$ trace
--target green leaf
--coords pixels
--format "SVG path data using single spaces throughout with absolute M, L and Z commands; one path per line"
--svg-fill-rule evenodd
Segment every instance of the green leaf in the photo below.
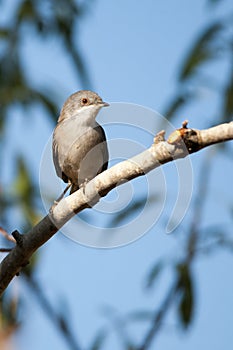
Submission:
M 233 118 L 233 71 L 228 82 L 226 89 L 224 94 L 223 92 L 223 122 L 228 122 L 232 120 Z
M 18 202 L 18 204 L 24 215 L 26 220 L 30 225 L 34 225 L 40 218 L 36 212 L 34 208 L 34 202 L 36 195 L 36 191 L 31 179 L 30 175 L 25 162 L 23 158 L 19 156 L 17 159 L 17 175 L 13 185 Z
M 4 129 L 6 117 L 5 108 L 2 104 L 2 106 L 0 106 L 0 137 L 2 136 Z
M 32 188 L 30 176 L 28 171 L 27 167 L 23 158 L 19 156 L 17 159 L 17 166 L 16 164 L 17 170 L 17 176 L 14 185 L 14 187 L 18 195 L 23 198 L 27 201 L 30 201 L 31 197 Z
M 7 39 L 9 36 L 10 32 L 8 28 L 2 28 L 4 27 L 0 28 L 0 39 Z
M 215 58 L 219 55 L 218 44 L 218 40 L 224 28 L 223 24 L 219 22 L 211 24 L 200 36 L 191 49 L 187 57 L 184 62 L 179 75 L 179 79 L 180 81 L 184 80 L 188 78 L 192 75 L 196 73 L 197 69 L 203 64 Z
M 182 324 L 185 328 L 191 323 L 193 316 L 194 302 L 193 287 L 193 283 L 189 265 L 187 264 L 179 264 L 177 267 L 178 278 L 178 282 L 180 294 L 180 297 L 178 305 L 178 311 L 180 319 Z
M 9 298 L 7 294 L 3 294 L 0 299 L 0 318 L 1 322 L 0 327 L 1 325 L 1 330 L 10 326 L 13 327 L 17 327 L 18 323 L 18 317 L 19 301 L 17 297 L 13 297 Z

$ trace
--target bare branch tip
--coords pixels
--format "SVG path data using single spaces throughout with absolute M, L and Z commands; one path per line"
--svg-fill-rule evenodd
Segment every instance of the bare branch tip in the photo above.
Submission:
M 165 136 L 164 138 L 165 134 L 165 130 L 162 130 L 160 131 L 155 135 L 154 140 L 154 144 L 159 144 L 157 143 L 161 142 L 165 141 Z
M 182 136 L 180 131 L 179 129 L 174 131 L 173 131 L 169 136 L 167 140 L 168 143 L 171 144 L 175 144 L 180 142 L 182 138 Z
M 23 245 L 23 235 L 22 235 L 16 230 L 12 232 L 12 236 L 13 236 L 15 240 L 17 245 L 20 247 L 24 246 Z
M 182 128 L 185 128 L 186 129 L 188 124 L 188 120 L 184 120 L 182 123 Z
M 11 248 L 0 248 L 0 253 L 7 253 L 11 251 L 13 249 Z

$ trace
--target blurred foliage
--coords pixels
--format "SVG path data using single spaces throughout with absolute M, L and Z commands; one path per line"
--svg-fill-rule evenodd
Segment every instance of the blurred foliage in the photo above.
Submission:
M 193 102 L 197 103 L 200 99 L 200 92 L 203 87 L 213 91 L 218 94 L 221 102 L 221 108 L 218 120 L 215 120 L 215 123 L 226 122 L 232 119 L 233 113 L 233 65 L 233 40 L 232 36 L 233 24 L 233 14 L 228 14 L 211 23 L 201 32 L 190 48 L 180 68 L 178 76 L 178 86 L 176 94 L 167 105 L 165 109 L 164 115 L 169 119 L 175 118 L 178 112 L 186 107 Z M 226 74 L 224 81 L 217 81 L 218 77 L 215 76 L 212 67 L 213 63 L 220 64 L 227 64 L 230 74 Z
M 26 74 L 22 51 L 22 43 L 27 35 L 34 34 L 47 40 L 54 40 L 54 37 L 60 38 L 63 45 L 64 52 L 70 56 L 72 64 L 77 75 L 84 87 L 88 87 L 90 82 L 86 67 L 78 46 L 77 23 L 87 10 L 91 0 L 80 3 L 73 0 L 44 0 L 40 1 L 30 0 L 21 0 L 12 5 L 9 20 L 0 26 L 0 135 L 2 134 L 0 141 L 1 152 L 4 148 L 4 127 L 11 108 L 17 105 L 24 108 L 35 103 L 43 105 L 47 111 L 49 116 L 55 121 L 57 118 L 59 106 L 55 100 L 53 92 L 49 90 L 49 86 L 45 86 L 44 89 L 36 89 L 31 83 Z M 11 192 L 8 191 L 6 187 L 0 184 L 0 217 L 2 226 L 7 225 L 7 213 L 13 208 L 18 208 L 22 213 L 23 222 L 21 227 L 25 229 L 35 224 L 40 218 L 36 204 L 36 200 L 39 194 L 30 174 L 30 165 L 26 165 L 24 158 L 19 154 L 16 163 L 15 177 Z M 29 111 L 25 110 L 25 115 Z
M 31 86 L 31 82 L 27 77 L 22 52 L 22 43 L 26 36 L 32 33 L 48 40 L 53 40 L 55 36 L 61 39 L 65 53 L 69 55 L 77 76 L 81 81 L 84 87 L 88 87 L 90 83 L 86 67 L 78 46 L 78 41 L 76 31 L 78 22 L 83 15 L 87 10 L 91 0 L 81 4 L 73 0 L 44 0 L 40 1 L 30 0 L 23 0 L 15 3 L 11 10 L 10 19 L 4 25 L 0 25 L 0 134 L 2 133 L 0 140 L 0 149 L 4 150 L 4 127 L 11 108 L 18 105 L 24 108 L 35 103 L 43 105 L 52 119 L 57 119 L 58 111 L 58 104 L 53 97 L 54 93 L 49 90 L 49 86 L 45 86 L 43 90 Z M 28 167 L 20 154 L 17 160 L 14 184 L 11 186 L 14 190 L 10 193 L 5 187 L 0 184 L 0 217 L 2 226 L 7 225 L 7 212 L 12 208 L 18 207 L 22 213 L 23 223 L 22 228 L 25 229 L 35 224 L 39 219 L 38 210 L 36 206 L 36 200 L 39 194 L 30 174 L 30 164 Z M 29 111 L 25 110 L 25 115 Z
M 7 327 L 11 325 L 15 325 L 16 326 L 18 322 L 17 321 L 17 313 L 18 305 L 17 307 L 18 301 L 16 297 L 12 298 L 10 298 L 6 295 L 3 295 L 1 298 L 0 302 L 1 316 L 1 329 L 5 327 Z
M 217 93 L 220 102 L 219 108 L 211 118 L 212 124 L 210 125 L 231 121 L 233 116 L 233 30 L 233 14 L 228 14 L 212 22 L 202 30 L 197 39 L 193 42 L 180 67 L 178 75 L 178 82 L 175 96 L 172 97 L 170 101 L 166 106 L 164 115 L 169 119 L 174 119 L 183 110 L 192 104 L 201 102 L 201 95 L 199 92 L 204 87 Z M 211 237 L 211 243 L 206 238 L 206 232 L 201 228 L 202 220 L 203 207 L 208 194 L 207 185 L 209 181 L 210 171 L 210 162 L 213 162 L 214 157 L 209 157 L 207 162 L 206 158 L 203 167 L 200 172 L 199 186 L 192 211 L 193 220 L 185 228 L 185 249 L 181 248 L 186 256 L 174 263 L 175 271 L 175 279 L 172 287 L 168 291 L 168 295 L 172 296 L 175 287 L 176 291 L 173 303 L 177 311 L 178 318 L 183 329 L 187 329 L 191 324 L 194 318 L 196 301 L 195 296 L 195 279 L 193 266 L 195 261 L 200 254 L 211 253 L 222 248 L 227 249 L 232 251 L 232 240 L 229 236 L 226 231 L 213 227 L 208 229 L 208 237 Z M 159 260 L 154 264 L 149 273 L 147 279 L 147 287 L 152 287 L 161 274 L 164 264 L 163 260 Z M 143 350 L 148 349 L 157 334 L 158 323 L 153 324 L 149 326 L 148 337 L 145 335 Z M 214 74 L 213 65 L 218 64 L 227 67 L 229 74 L 222 75 L 220 80 Z M 222 144 L 217 148 L 221 151 L 225 151 L 228 145 Z M 160 325 L 165 319 L 166 314 L 164 311 L 159 321 Z M 213 0 L 208 2 L 214 5 L 222 2 Z
M 11 341 L 11 338 L 14 333 L 17 329 L 19 325 L 18 316 L 18 300 L 16 296 L 12 296 L 11 294 L 10 298 L 8 295 L 4 294 L 0 299 L 0 349 L 3 350 L 7 350 L 10 348 L 9 345 Z
M 28 228 L 29 228 L 37 223 L 41 217 L 36 213 L 35 206 L 35 199 L 38 195 L 38 190 L 34 184 L 30 176 L 29 171 L 23 158 L 19 156 L 16 163 L 16 176 L 13 184 L 14 192 L 14 205 L 19 207 L 22 212 L 22 217 L 26 220 Z
M 165 264 L 163 260 L 159 260 L 161 261 L 156 262 L 153 267 L 149 270 L 149 273 L 146 280 L 146 288 L 150 288 L 154 285 L 157 280 L 163 269 Z
M 233 38 L 232 34 L 233 30 L 233 14 L 228 14 L 216 20 L 213 21 L 203 29 L 194 42 L 192 42 L 189 50 L 181 64 L 178 75 L 178 81 L 176 93 L 167 104 L 164 109 L 163 115 L 169 120 L 175 119 L 179 112 L 194 103 L 198 104 L 201 100 L 200 91 L 204 88 L 212 90 L 219 95 L 221 109 L 215 113 L 219 118 L 211 117 L 212 123 L 210 126 L 218 123 L 229 122 L 233 117 Z M 130 205 L 122 212 L 121 211 L 116 215 L 111 223 L 114 227 L 137 210 L 142 210 L 144 203 L 144 198 L 139 199 Z M 226 74 L 224 82 L 216 82 L 217 77 L 213 76 L 213 71 L 211 65 L 214 63 L 227 64 L 230 74 Z M 212 5 L 216 5 L 222 1 L 212 0 L 208 0 Z M 220 144 L 218 147 L 224 151 L 228 144 Z
M 225 115 L 226 121 L 231 121 L 233 118 L 233 63 L 232 61 L 231 73 L 229 77 L 228 83 L 225 88 L 225 97 L 223 100 L 223 115 Z M 232 60 L 233 62 L 233 59 Z
M 55 37 L 60 39 L 65 53 L 69 55 L 71 64 L 74 68 L 75 74 L 82 84 L 83 88 L 90 88 L 90 80 L 85 63 L 78 45 L 78 27 L 79 21 L 88 9 L 92 1 L 88 0 L 80 2 L 73 0 L 21 0 L 12 5 L 11 20 L 0 27 L 0 148 L 4 149 L 4 135 L 6 122 L 11 107 L 17 105 L 24 108 L 36 103 L 44 106 L 53 121 L 57 118 L 58 108 L 54 92 L 49 90 L 49 85 L 41 89 L 32 86 L 27 76 L 21 51 L 23 38 L 32 32 L 39 37 L 50 41 Z M 227 14 L 211 22 L 200 32 L 195 41 L 191 43 L 189 50 L 180 67 L 176 92 L 167 105 L 165 114 L 168 119 L 175 118 L 181 109 L 199 101 L 199 91 L 203 86 L 203 81 L 218 94 L 221 104 L 217 119 L 212 118 L 213 123 L 228 121 L 232 119 L 233 113 L 233 58 L 232 15 Z M 16 160 L 15 171 L 11 192 L 0 182 L 0 224 L 7 229 L 9 213 L 19 212 L 23 220 L 21 227 L 23 232 L 37 222 L 40 217 L 37 201 L 39 194 L 30 171 L 30 167 L 20 153 Z M 185 329 L 191 324 L 195 310 L 195 293 L 194 274 L 192 265 L 199 248 L 198 236 L 191 227 L 187 227 L 187 257 L 175 263 L 175 279 L 174 284 L 177 288 L 177 298 L 173 298 L 175 290 L 171 290 L 171 297 L 167 299 L 175 304 L 181 323 Z M 42 290 L 33 277 L 34 271 L 38 258 L 35 254 L 29 265 L 25 267 L 23 273 L 42 306 L 67 339 L 71 349 L 77 348 L 62 311 L 57 313 L 48 302 Z M 5 294 L 0 303 L 1 312 L 0 345 L 1 350 L 2 331 L 11 335 L 18 326 L 18 317 L 17 313 L 18 301 L 14 296 Z M 152 340 L 159 326 L 164 322 L 165 310 L 157 313 L 152 310 L 133 311 L 126 321 L 138 321 L 152 324 L 149 334 Z M 125 330 L 126 320 L 118 317 L 111 318 L 123 348 L 129 350 L 136 349 Z M 128 217 L 144 206 L 147 199 L 143 197 L 138 199 L 121 212 L 112 220 L 111 225 L 116 226 L 122 223 Z M 206 79 L 207 72 L 211 78 L 214 73 L 210 68 L 213 63 L 223 63 L 227 64 L 230 73 L 223 77 L 221 84 L 212 84 L 210 79 Z M 165 262 L 159 259 L 149 271 L 146 282 L 147 289 L 155 285 L 164 270 Z M 222 232 L 217 231 L 216 239 L 206 251 L 220 246 L 233 248 L 233 242 Z M 107 331 L 101 331 L 93 341 L 90 350 L 100 350 L 105 342 Z M 207 0 L 208 4 L 214 6 L 220 5 L 224 0 Z M 150 198 L 152 203 L 160 198 Z M 170 308 L 170 304 L 164 303 L 165 307 Z M 153 318 L 157 322 L 153 326 Z
M 170 120 L 175 116 L 177 111 L 179 111 L 181 107 L 197 98 L 196 94 L 193 92 L 188 91 L 185 88 L 183 92 L 181 88 L 181 91 L 171 100 L 169 104 L 166 108 L 165 113 L 167 119 Z
M 130 335 L 127 328 L 127 319 L 125 316 L 123 317 L 116 311 L 114 307 L 110 306 L 106 306 L 103 311 L 108 320 L 108 325 L 112 325 L 112 329 L 115 334 L 116 334 L 119 341 L 120 347 L 126 350 L 135 350 L 137 349 L 134 343 L 134 341 Z M 102 334 L 103 338 L 102 337 L 101 342 L 103 342 L 108 334 L 102 330 Z M 98 335 L 96 339 L 98 340 Z
M 100 331 L 98 333 L 92 342 L 92 343 L 89 347 L 90 350 L 100 350 L 102 347 L 106 338 L 106 331 L 104 330 Z
M 201 102 L 201 96 L 200 91 L 205 88 L 216 93 L 220 101 L 219 108 L 211 119 L 212 123 L 208 126 L 224 122 L 230 122 L 233 118 L 233 44 L 233 15 L 228 13 L 209 23 L 200 33 L 192 43 L 180 67 L 178 75 L 176 93 L 166 105 L 164 113 L 167 119 L 174 120 L 180 111 L 190 106 Z M 227 233 L 217 229 L 215 234 L 214 227 L 208 229 L 208 236 L 216 237 L 209 245 L 206 241 L 206 234 L 200 229 L 201 223 L 201 214 L 205 200 L 208 194 L 203 188 L 208 183 L 207 172 L 203 168 L 203 172 L 206 175 L 206 179 L 200 179 L 199 191 L 196 195 L 197 197 L 196 204 L 193 209 L 193 220 L 185 229 L 185 244 L 182 250 L 186 256 L 175 262 L 170 261 L 171 267 L 173 271 L 175 266 L 174 282 L 168 292 L 164 300 L 164 309 L 153 311 L 144 310 L 132 312 L 130 318 L 131 322 L 140 321 L 149 324 L 148 329 L 142 342 L 143 345 L 137 349 L 144 350 L 149 349 L 161 326 L 164 322 L 167 309 L 173 304 L 176 308 L 179 321 L 184 330 L 190 326 L 194 318 L 196 301 L 195 296 L 195 278 L 193 270 L 193 265 L 196 259 L 200 254 L 213 252 L 222 248 L 232 251 L 232 240 Z M 159 259 L 152 267 L 149 271 L 146 281 L 146 287 L 149 289 L 155 285 L 155 290 L 160 276 L 165 273 L 165 260 Z M 220 77 L 215 76 L 213 68 L 214 64 L 219 64 L 226 68 L 230 72 Z M 114 220 L 114 224 L 128 216 L 134 208 L 132 204 L 124 213 L 119 213 Z M 139 199 L 134 204 L 137 210 L 140 210 L 144 202 Z M 208 3 L 216 6 L 224 0 L 209 0 Z M 225 151 L 228 144 L 219 144 L 219 150 Z
M 54 123 L 57 118 L 59 106 L 54 91 L 50 91 L 49 80 L 47 86 L 38 88 L 32 85 L 27 73 L 23 55 L 23 41 L 32 34 L 39 38 L 53 41 L 55 37 L 59 39 L 63 47 L 64 54 L 68 55 L 77 78 L 84 88 L 90 88 L 90 81 L 86 66 L 79 47 L 77 29 L 80 20 L 94 0 L 87 0 L 81 3 L 74 0 L 20 0 L 11 4 L 8 20 L 0 22 L 0 159 L 2 165 L 5 142 L 5 127 L 11 112 L 11 107 L 19 106 L 25 110 L 25 115 L 29 115 L 27 107 L 36 104 L 43 106 Z M 17 154 L 14 169 L 14 176 L 12 182 L 6 185 L 0 182 L 0 224 L 6 231 L 17 222 L 17 229 L 24 233 L 41 219 L 40 210 L 40 193 L 31 173 L 31 166 L 26 161 L 22 154 Z M 4 334 L 11 336 L 10 330 L 15 331 L 17 323 L 17 316 L 15 299 L 11 296 L 5 297 L 1 298 L 1 306 L 0 315 L 1 319 L 0 338 L 0 348 L 4 349 L 2 341 Z M 66 321 L 61 317 L 57 317 L 57 326 L 65 336 L 73 349 L 79 349 L 66 328 Z M 24 268 L 23 273 L 29 282 L 32 278 L 38 257 L 35 253 L 29 264 Z M 8 164 L 3 165 L 8 169 Z
M 113 218 L 111 220 L 108 224 L 109 227 L 113 227 L 115 228 L 121 225 L 130 217 L 130 220 L 132 220 L 132 217 L 137 215 L 139 210 L 141 211 L 144 206 L 150 204 L 148 205 L 152 205 L 159 201 L 159 195 L 148 196 L 147 192 L 146 194 L 140 197 L 141 198 L 136 198 L 132 201 L 123 209 L 118 211 L 116 215 L 114 214 Z
M 179 295 L 178 312 L 183 326 L 186 327 L 191 323 L 193 314 L 194 306 L 193 308 L 194 303 L 193 290 L 193 278 L 191 274 L 190 267 L 188 264 L 178 264 L 176 268 L 177 274 L 179 293 Z
M 221 39 L 221 35 L 227 27 L 221 23 L 223 22 L 217 22 L 212 24 L 203 31 L 200 36 L 192 47 L 181 68 L 179 76 L 179 80 L 182 81 L 192 78 L 194 75 L 198 74 L 198 70 L 201 66 L 218 57 L 220 53 L 219 46 L 222 44 Z
M 78 21 L 88 8 L 88 0 L 80 6 L 75 0 L 60 0 L 56 1 L 52 0 L 44 0 L 40 1 L 30 0 L 23 0 L 12 6 L 12 19 L 8 22 L 7 26 L 0 26 L 0 42 L 2 45 L 0 55 L 0 94 L 1 98 L 0 113 L 0 130 L 2 130 L 5 117 L 7 116 L 7 111 L 12 104 L 18 103 L 23 106 L 26 106 L 33 103 L 38 103 L 43 104 L 53 119 L 57 117 L 58 106 L 55 101 L 50 98 L 55 94 L 48 91 L 48 87 L 43 91 L 35 90 L 31 85 L 25 74 L 25 68 L 21 53 L 21 44 L 24 37 L 32 32 L 36 35 L 47 39 L 51 39 L 55 36 L 61 38 L 64 48 L 64 52 L 69 54 L 76 72 L 78 78 L 84 87 L 90 86 L 90 81 L 84 61 L 78 47 L 77 36 L 74 34 Z
M 224 0 L 208 0 L 208 1 L 211 5 L 215 5 L 221 2 L 222 1 Z

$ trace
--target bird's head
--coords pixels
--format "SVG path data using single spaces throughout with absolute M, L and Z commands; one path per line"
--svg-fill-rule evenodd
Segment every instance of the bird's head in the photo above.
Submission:
M 103 101 L 101 97 L 97 93 L 87 90 L 81 90 L 71 95 L 65 102 L 62 108 L 58 122 L 62 121 L 69 118 L 73 118 L 77 116 L 77 118 L 85 118 L 94 120 L 97 114 L 101 108 L 109 106 L 109 104 Z

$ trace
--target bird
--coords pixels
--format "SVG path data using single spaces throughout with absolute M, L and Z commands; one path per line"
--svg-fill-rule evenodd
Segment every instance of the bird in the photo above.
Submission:
M 68 97 L 61 110 L 58 121 L 53 133 L 52 152 L 53 150 L 53 160 L 57 176 L 61 178 L 64 182 L 68 184 L 62 195 L 61 195 L 58 200 L 62 198 L 70 187 L 70 194 L 85 186 L 86 183 L 91 180 L 97 175 L 107 169 L 108 165 L 109 156 L 105 133 L 103 128 L 95 120 L 101 108 L 109 106 L 109 104 L 103 101 L 101 97 L 95 92 L 87 90 L 81 90 L 74 93 Z

